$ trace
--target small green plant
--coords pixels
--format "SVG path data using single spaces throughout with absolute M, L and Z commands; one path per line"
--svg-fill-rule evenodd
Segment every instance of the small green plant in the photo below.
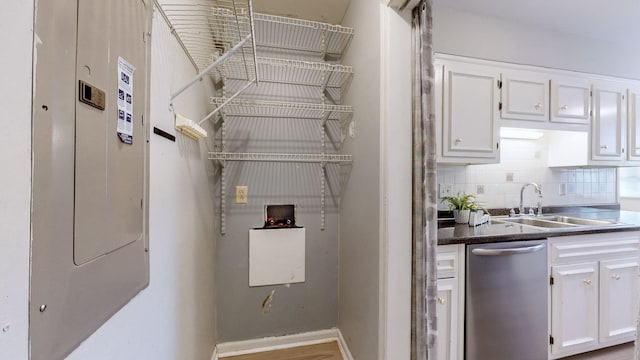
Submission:
M 454 196 L 445 196 L 441 198 L 441 202 L 448 201 L 448 206 L 450 211 L 457 210 L 470 210 L 475 211 L 482 208 L 477 202 L 476 198 L 474 194 L 469 194 L 465 192 L 459 192 Z

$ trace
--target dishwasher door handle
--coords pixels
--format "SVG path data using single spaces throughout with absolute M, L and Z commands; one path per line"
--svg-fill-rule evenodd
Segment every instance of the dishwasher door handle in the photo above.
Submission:
M 535 252 L 541 250 L 545 247 L 545 243 L 543 243 L 532 246 L 522 247 L 519 248 L 493 249 L 477 248 L 472 250 L 473 255 L 486 256 L 497 256 L 504 255 L 523 254 Z

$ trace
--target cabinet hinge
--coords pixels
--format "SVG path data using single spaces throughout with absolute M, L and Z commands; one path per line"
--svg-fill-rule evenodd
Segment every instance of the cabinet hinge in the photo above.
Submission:
M 502 82 L 501 80 L 497 80 L 497 84 L 499 90 L 500 89 L 502 88 Z
M 497 110 L 501 111 L 502 109 L 502 102 L 499 102 L 499 109 Z
M 549 336 L 549 341 L 550 345 L 553 345 L 554 343 L 554 339 L 552 335 Z
M 554 278 L 552 277 L 550 277 L 550 285 L 554 285 Z

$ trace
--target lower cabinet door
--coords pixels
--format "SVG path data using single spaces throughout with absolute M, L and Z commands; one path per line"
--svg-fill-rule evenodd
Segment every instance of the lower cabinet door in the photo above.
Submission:
M 457 304 L 458 298 L 458 291 L 457 278 L 437 279 L 438 291 L 437 305 L 438 329 L 438 360 L 458 360 L 457 347 L 457 338 L 458 308 Z
M 554 284 L 551 288 L 552 308 L 552 329 L 553 343 L 550 351 L 555 359 L 560 355 L 569 355 L 589 350 L 597 345 L 598 339 L 598 262 L 593 262 L 559 266 L 553 266 L 551 270 L 554 280 Z
M 638 258 L 620 259 L 600 261 L 600 343 L 614 343 L 618 342 L 631 341 L 635 339 L 636 324 L 635 320 L 638 313 L 638 283 L 639 265 Z

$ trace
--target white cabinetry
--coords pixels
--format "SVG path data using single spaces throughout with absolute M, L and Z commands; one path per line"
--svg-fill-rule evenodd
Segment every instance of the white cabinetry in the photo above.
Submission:
M 502 73 L 501 106 L 501 118 L 506 119 L 524 120 L 544 122 L 548 121 L 549 117 L 549 77 L 542 73 L 522 71 L 508 71 Z
M 561 237 L 549 239 L 551 286 L 551 337 L 550 358 L 554 359 L 634 340 L 638 300 L 640 245 L 640 232 L 623 232 Z
M 588 262 L 572 265 L 555 266 L 550 269 L 554 283 L 552 290 L 551 316 L 552 320 L 552 335 L 554 339 L 552 349 L 552 354 L 577 353 L 591 349 L 597 344 L 598 334 L 598 294 L 597 290 L 598 280 L 597 262 Z
M 629 89 L 627 97 L 627 121 L 628 125 L 627 130 L 628 135 L 627 138 L 627 160 L 634 161 L 640 161 L 640 85 L 631 89 Z
M 625 98 L 627 90 L 626 84 L 612 81 L 596 81 L 593 86 L 593 119 L 591 131 L 591 160 L 618 161 L 624 160 L 624 154 L 626 143 L 626 103 Z
M 638 299 L 638 284 L 639 264 L 638 257 L 629 258 L 601 261 L 600 266 L 600 328 L 599 341 L 603 343 L 619 340 L 623 341 L 634 336 L 636 329 L 636 322 Z
M 591 83 L 589 79 L 574 77 L 553 77 L 550 82 L 551 91 L 550 94 L 551 112 L 550 121 L 556 123 L 567 123 L 588 125 L 590 118 L 589 112 L 590 108 L 590 101 Z
M 444 245 L 438 247 L 437 261 L 438 291 L 437 306 L 438 328 L 438 360 L 462 360 L 463 356 L 464 332 L 464 285 L 464 261 L 464 245 Z
M 442 70 L 443 75 L 442 88 L 442 116 L 439 122 L 441 137 L 438 152 L 439 162 L 464 163 L 494 163 L 499 162 L 498 117 L 499 96 L 498 82 L 501 73 L 495 68 L 474 64 L 450 62 L 444 62 Z

